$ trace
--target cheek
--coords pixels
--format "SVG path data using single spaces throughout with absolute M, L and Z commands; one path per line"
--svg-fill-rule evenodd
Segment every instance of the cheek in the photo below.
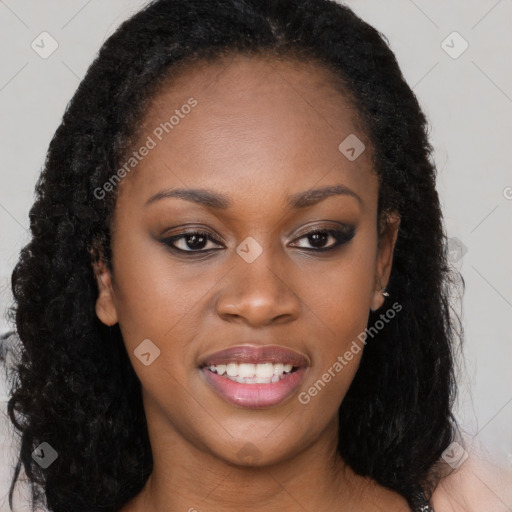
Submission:
M 304 291 L 305 300 L 311 313 L 312 322 L 317 326 L 316 347 L 312 354 L 312 367 L 301 403 L 317 403 L 326 413 L 329 409 L 333 415 L 347 391 L 357 371 L 364 347 L 364 332 L 367 326 L 374 283 L 376 255 L 376 239 L 369 229 L 367 234 L 361 232 L 359 238 L 353 240 L 354 244 L 347 247 L 340 257 L 325 266 L 316 265 L 317 271 L 313 272 Z
M 326 332 L 336 337 L 336 347 L 341 350 L 347 341 L 351 340 L 366 328 L 374 288 L 376 264 L 376 239 L 374 234 L 370 229 L 366 232 L 360 232 L 348 247 L 343 248 L 339 256 L 323 264 L 316 263 L 311 268 L 311 272 L 305 272 L 309 277 L 303 293 L 307 299 L 307 303 L 311 310 L 324 325 Z
M 119 232 L 113 252 L 114 288 L 119 323 L 129 354 L 145 339 L 150 339 L 162 350 L 168 351 L 172 341 L 172 354 L 178 354 L 189 346 L 189 338 L 197 332 L 197 321 L 194 317 L 201 306 L 201 298 L 211 285 L 208 271 L 200 272 L 197 265 L 183 265 L 171 264 L 168 252 L 153 240 L 142 237 L 134 239 Z

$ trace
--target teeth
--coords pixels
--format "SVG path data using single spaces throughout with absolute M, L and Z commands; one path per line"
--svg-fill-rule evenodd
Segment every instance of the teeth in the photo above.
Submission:
M 280 376 L 283 374 L 284 370 L 284 366 L 282 363 L 278 363 L 274 365 L 274 375 Z
M 238 364 L 236 363 L 230 363 L 226 365 L 226 372 L 228 376 L 233 377 L 237 376 L 238 374 Z
M 224 375 L 234 381 L 239 383 L 266 384 L 273 382 L 277 382 L 286 374 L 290 373 L 294 366 L 290 364 L 274 363 L 267 362 L 258 364 L 246 363 L 233 363 L 214 365 L 209 365 L 209 370 L 220 375 Z
M 255 375 L 256 369 L 256 365 L 243 363 L 238 365 L 238 376 L 243 378 L 247 377 L 247 378 L 256 376 Z
M 265 380 L 272 377 L 274 373 L 274 365 L 271 363 L 265 363 L 256 365 L 256 377 L 260 379 L 265 379 Z
M 252 383 L 259 384 L 267 384 L 269 383 L 269 379 L 267 378 L 260 378 L 256 377 L 252 379 Z

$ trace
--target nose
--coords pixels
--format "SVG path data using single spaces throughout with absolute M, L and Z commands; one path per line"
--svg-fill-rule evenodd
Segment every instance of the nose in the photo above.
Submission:
M 301 300 L 294 291 L 294 281 L 300 273 L 299 269 L 293 269 L 289 264 L 279 263 L 270 250 L 264 251 L 255 261 L 248 263 L 237 255 L 234 256 L 234 268 L 227 274 L 226 279 L 222 280 L 223 288 L 217 293 L 215 306 L 217 313 L 223 320 L 243 322 L 253 327 L 264 326 L 277 323 L 284 323 L 292 321 L 298 317 L 301 309 Z

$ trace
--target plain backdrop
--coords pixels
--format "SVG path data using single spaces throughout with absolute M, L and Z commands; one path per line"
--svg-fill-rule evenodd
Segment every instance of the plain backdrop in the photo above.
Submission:
M 408 82 L 416 94 L 429 120 L 438 173 L 438 188 L 443 206 L 447 231 L 453 242 L 452 262 L 463 274 L 467 286 L 462 304 L 453 304 L 458 311 L 462 308 L 465 332 L 464 361 L 461 365 L 459 398 L 456 413 L 468 439 L 477 444 L 490 459 L 504 466 L 512 467 L 512 272 L 511 222 L 512 218 L 512 61 L 510 57 L 512 46 L 512 0 L 351 0 L 346 2 L 359 15 L 386 36 Z M 0 32 L 2 53 L 0 72 L 1 154 L 0 173 L 0 271 L 1 311 L 0 333 L 12 329 L 3 316 L 11 301 L 10 276 L 21 248 L 28 240 L 28 212 L 33 200 L 34 186 L 41 169 L 49 142 L 61 119 L 64 110 L 100 46 L 118 25 L 147 2 L 138 0 L 0 0 Z M 18 442 L 5 418 L 0 414 L 0 511 L 8 510 L 6 498 Z M 44 59 L 30 45 L 47 31 L 58 44 L 56 51 Z M 0 404 L 5 415 L 7 391 L 5 384 L 0 389 Z

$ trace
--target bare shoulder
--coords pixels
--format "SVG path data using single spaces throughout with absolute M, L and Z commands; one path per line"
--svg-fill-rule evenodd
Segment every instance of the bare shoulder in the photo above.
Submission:
M 460 467 L 453 470 L 440 481 L 431 499 L 431 504 L 436 512 L 509 512 L 512 508 L 512 469 L 494 465 L 475 454 L 470 454 Z

